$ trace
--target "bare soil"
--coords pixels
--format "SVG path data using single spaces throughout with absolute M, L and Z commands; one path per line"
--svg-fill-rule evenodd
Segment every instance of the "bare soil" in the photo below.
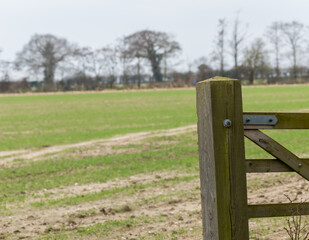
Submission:
M 201 220 L 200 210 L 201 210 L 199 179 L 195 179 L 190 181 L 177 184 L 167 184 L 163 186 L 157 186 L 139 190 L 132 196 L 127 196 L 124 198 L 108 198 L 92 202 L 88 202 L 72 206 L 58 207 L 47 209 L 35 209 L 26 206 L 9 216 L 2 216 L 0 220 L 0 228 L 2 234 L 9 234 L 9 239 L 36 239 L 39 235 L 50 232 L 56 233 L 65 227 L 74 231 L 78 228 L 113 220 L 139 219 L 144 217 L 155 219 L 159 217 L 163 218 L 163 221 L 146 222 L 138 224 L 137 226 L 130 226 L 124 230 L 111 232 L 108 237 L 99 239 L 137 239 L 143 237 L 154 236 L 162 232 L 168 232 L 173 233 L 183 228 L 189 231 L 176 239 L 202 239 Z M 301 178 L 295 175 L 283 182 L 275 182 L 270 186 L 248 191 L 248 200 L 249 204 L 284 202 L 288 201 L 283 194 L 287 194 L 291 196 L 298 195 L 303 199 L 309 198 L 308 184 Z M 55 189 L 48 190 L 53 198 L 53 194 L 57 197 L 87 193 L 94 191 L 99 191 L 103 188 L 114 188 L 124 186 L 131 186 L 141 182 L 145 183 L 149 183 L 179 176 L 184 176 L 184 174 L 175 172 L 154 172 L 150 174 L 141 174 L 125 179 L 112 181 L 101 184 L 93 184 L 78 186 L 62 187 Z M 251 238 L 254 239 L 268 239 L 277 240 L 288 239 L 282 225 L 280 225 L 262 238 Z M 250 224 L 251 231 L 260 231 L 261 224 L 272 226 L 272 223 L 268 219 L 263 223 L 252 220 Z M 267 176 L 262 180 L 273 179 L 272 176 Z M 146 200 L 160 198 L 159 202 Z M 256 178 L 256 176 L 249 176 L 248 181 Z M 185 195 L 176 193 L 185 192 Z
M 32 208 L 30 204 L 38 199 L 29 197 L 21 205 L 17 206 L 8 206 L 11 210 L 11 214 L 0 216 L 0 239 L 37 239 L 43 235 L 59 234 L 65 228 L 67 233 L 80 231 L 81 227 L 91 226 L 99 223 L 103 224 L 111 221 L 132 220 L 136 222 L 110 232 L 106 237 L 98 237 L 94 236 L 90 239 L 153 239 L 163 233 L 166 239 L 202 239 L 200 190 L 199 178 L 175 184 L 168 182 L 162 185 L 153 185 L 145 189 L 137 189 L 134 195 L 108 197 L 95 201 L 87 202 L 72 206 L 41 208 Z M 81 150 L 81 154 L 99 154 L 110 153 L 115 150 L 109 147 L 135 143 L 149 137 L 160 136 L 169 136 L 195 130 L 197 126 L 193 125 L 175 129 L 136 133 L 119 136 L 108 139 L 102 139 L 74 144 L 57 146 L 52 146 L 37 150 L 28 149 L 8 152 L 0 152 L 2 166 L 11 166 L 15 164 L 14 160 L 22 158 L 32 161 L 44 158 L 45 154 L 68 154 L 61 151 L 73 148 L 88 148 Z M 273 173 L 247 175 L 248 185 L 253 187 L 248 189 L 248 204 L 289 202 L 284 195 L 297 196 L 299 200 L 304 199 L 309 199 L 309 183 L 297 175 Z M 117 179 L 104 183 L 93 183 L 85 185 L 78 184 L 29 193 L 29 196 L 33 194 L 40 197 L 48 196 L 48 200 L 97 192 L 108 189 L 113 189 L 163 181 L 169 179 L 192 175 L 175 171 L 161 171 L 147 174 L 141 174 L 122 179 Z M 279 240 L 288 239 L 287 235 L 283 228 L 287 224 L 285 219 L 279 220 L 275 223 L 268 219 L 260 220 L 252 219 L 250 223 L 251 239 L 264 239 Z M 68 239 L 89 239 L 89 235 L 81 234 Z M 103 147 L 101 152 L 96 152 L 98 145 Z
M 171 191 L 186 191 L 194 186 L 194 188 L 187 193 L 198 191 L 198 180 L 194 180 L 189 182 L 175 185 L 167 185 L 163 187 L 152 187 L 147 189 L 147 191 L 143 190 L 138 191 L 135 195 L 123 198 L 109 199 L 104 199 L 97 201 L 84 203 L 74 206 L 70 206 L 47 209 L 34 209 L 26 207 L 9 216 L 1 216 L 0 223 L 1 233 L 6 234 L 11 234 L 10 239 L 17 239 L 21 237 L 31 239 L 51 229 L 51 231 L 58 231 L 63 227 L 76 227 L 87 226 L 113 220 L 121 220 L 146 216 L 150 218 L 164 214 L 171 216 L 175 216 L 187 214 L 199 215 L 200 205 L 198 195 L 186 201 L 177 196 L 170 200 L 156 203 L 144 203 L 146 199 L 150 199 L 160 196 L 169 195 Z M 150 175 L 142 175 L 134 176 L 119 184 L 127 185 L 136 184 L 136 181 L 157 181 L 162 178 L 164 179 L 179 176 L 176 172 L 171 172 L 167 173 L 154 173 Z M 117 239 L 122 237 L 131 236 L 131 238 L 142 236 L 140 229 L 136 229 L 132 228 L 125 232 L 116 232 L 111 234 L 107 239 Z M 175 229 L 173 217 L 168 220 L 172 222 L 171 226 L 165 226 L 167 231 L 170 229 Z M 147 236 L 151 228 L 146 223 L 143 227 Z M 196 222 L 200 221 L 200 217 L 192 217 L 189 225 L 192 226 L 192 221 Z M 86 185 L 74 191 L 80 190 L 79 194 L 83 193 L 85 187 L 89 190 Z M 110 182 L 110 187 L 119 185 L 118 181 Z M 160 231 L 153 223 L 152 225 L 156 232 Z M 60 192 L 64 189 L 53 189 L 54 192 Z M 85 214 L 88 210 L 92 214 Z

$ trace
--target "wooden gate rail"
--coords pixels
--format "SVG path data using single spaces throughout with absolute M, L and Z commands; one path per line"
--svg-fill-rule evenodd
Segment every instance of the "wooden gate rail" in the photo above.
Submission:
M 309 159 L 301 159 L 258 129 L 309 129 L 309 113 L 258 112 L 242 112 L 241 84 L 239 80 L 217 77 L 197 83 L 197 99 L 198 133 L 201 190 L 203 225 L 203 240 L 244 240 L 249 239 L 248 219 L 253 218 L 298 215 L 309 215 L 309 203 L 270 204 L 256 205 L 247 205 L 246 173 L 259 172 L 296 172 L 309 181 Z M 244 136 L 249 139 L 274 157 L 274 159 L 245 159 Z
M 250 205 L 248 207 L 248 217 L 251 218 L 258 218 L 275 217 L 292 216 L 305 215 L 309 215 L 309 203 L 305 202 L 303 203 L 296 203 L 276 204 L 270 204 Z
M 286 164 L 285 163 L 278 159 L 246 159 L 246 172 L 249 173 L 260 173 L 267 172 L 271 173 L 272 172 L 296 172 Z M 307 158 L 302 158 L 301 160 L 303 163 L 304 161 L 306 165 L 309 165 L 309 159 Z
M 278 118 L 278 122 L 277 124 L 273 126 L 265 125 L 246 125 L 244 122 L 244 128 L 247 129 L 309 129 L 309 113 L 298 113 L 274 112 L 245 112 L 242 114 L 247 115 L 274 115 Z

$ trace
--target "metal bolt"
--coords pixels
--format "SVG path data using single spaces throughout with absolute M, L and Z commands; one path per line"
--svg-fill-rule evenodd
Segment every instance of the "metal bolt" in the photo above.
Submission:
M 273 119 L 269 119 L 270 124 L 272 121 L 273 123 Z
M 231 127 L 232 123 L 231 120 L 227 119 L 226 118 L 223 122 L 224 127 L 228 128 Z
M 302 163 L 299 163 L 298 166 L 301 167 L 302 167 Z
M 251 121 L 250 120 L 249 118 L 246 118 L 246 121 L 247 123 Z

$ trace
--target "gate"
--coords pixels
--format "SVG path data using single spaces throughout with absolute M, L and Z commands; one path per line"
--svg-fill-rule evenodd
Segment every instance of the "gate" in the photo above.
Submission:
M 309 181 L 309 159 L 301 159 L 264 133 L 259 129 L 309 129 L 309 113 L 255 112 L 243 112 L 242 105 L 241 85 L 239 80 L 217 77 L 197 83 L 197 95 L 198 135 L 201 190 L 203 225 L 203 240 L 244 240 L 249 239 L 248 219 L 253 218 L 287 216 L 294 215 L 309 215 L 309 203 L 302 203 L 299 209 L 299 203 L 247 205 L 246 173 L 261 172 L 296 172 Z M 249 139 L 274 157 L 274 159 L 245 159 L 244 136 Z

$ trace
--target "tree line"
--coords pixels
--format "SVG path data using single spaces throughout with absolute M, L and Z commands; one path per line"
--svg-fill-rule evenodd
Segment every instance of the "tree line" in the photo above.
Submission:
M 159 32 L 147 30 L 143 30 L 124 37 L 118 40 L 115 44 L 96 49 L 89 47 L 80 47 L 76 44 L 72 43 L 65 39 L 49 34 L 42 35 L 38 34 L 33 35 L 28 43 L 17 53 L 15 62 L 1 61 L 2 76 L 1 87 L 2 91 L 10 85 L 17 85 L 15 84 L 10 84 L 10 71 L 20 70 L 28 73 L 23 79 L 24 82 L 36 78 L 43 81 L 34 81 L 36 85 L 40 85 L 41 90 L 46 90 L 46 91 L 59 89 L 66 90 L 90 90 L 108 88 L 113 88 L 117 78 L 122 84 L 127 85 L 133 83 L 140 87 L 142 82 L 147 78 L 154 82 L 162 82 L 166 76 L 162 68 L 163 62 L 165 63 L 172 57 L 176 56 L 181 50 L 179 43 L 174 40 L 173 36 L 164 32 Z M 149 66 L 151 74 L 144 69 Z
M 219 69 L 220 75 L 225 75 L 244 80 L 249 84 L 253 84 L 255 79 L 263 79 L 268 83 L 295 83 L 308 81 L 309 74 L 309 70 L 307 62 L 309 59 L 306 53 L 309 45 L 309 38 L 308 26 L 296 21 L 288 22 L 274 22 L 266 28 L 264 35 L 249 41 L 248 31 L 242 22 L 237 17 L 232 24 L 231 34 L 231 38 L 227 40 L 227 22 L 225 18 L 218 21 L 218 30 L 215 42 L 215 47 L 212 53 L 212 59 L 217 62 L 217 69 Z M 232 57 L 232 66 L 228 69 L 224 68 L 229 52 Z
M 112 44 L 96 49 L 89 47 L 82 47 L 70 42 L 66 39 L 49 34 L 35 34 L 30 39 L 16 55 L 16 59 L 11 62 L 0 59 L 0 68 L 1 72 L 0 87 L 1 92 L 25 91 L 84 90 L 98 90 L 117 87 L 139 87 L 163 86 L 180 87 L 193 85 L 197 82 L 217 75 L 241 79 L 244 84 L 265 83 L 271 83 L 275 84 L 305 82 L 309 80 L 309 69 L 306 64 L 307 58 L 306 53 L 309 43 L 307 26 L 299 22 L 274 22 L 267 27 L 263 36 L 251 39 L 246 25 L 238 17 L 230 23 L 224 18 L 218 20 L 217 32 L 214 37 L 213 50 L 209 54 L 188 63 L 183 71 L 176 71 L 175 67 L 180 63 L 181 46 L 171 34 L 165 32 L 146 30 L 136 32 L 118 39 Z M 19 70 L 23 76 L 18 79 L 13 79 L 12 74 Z

